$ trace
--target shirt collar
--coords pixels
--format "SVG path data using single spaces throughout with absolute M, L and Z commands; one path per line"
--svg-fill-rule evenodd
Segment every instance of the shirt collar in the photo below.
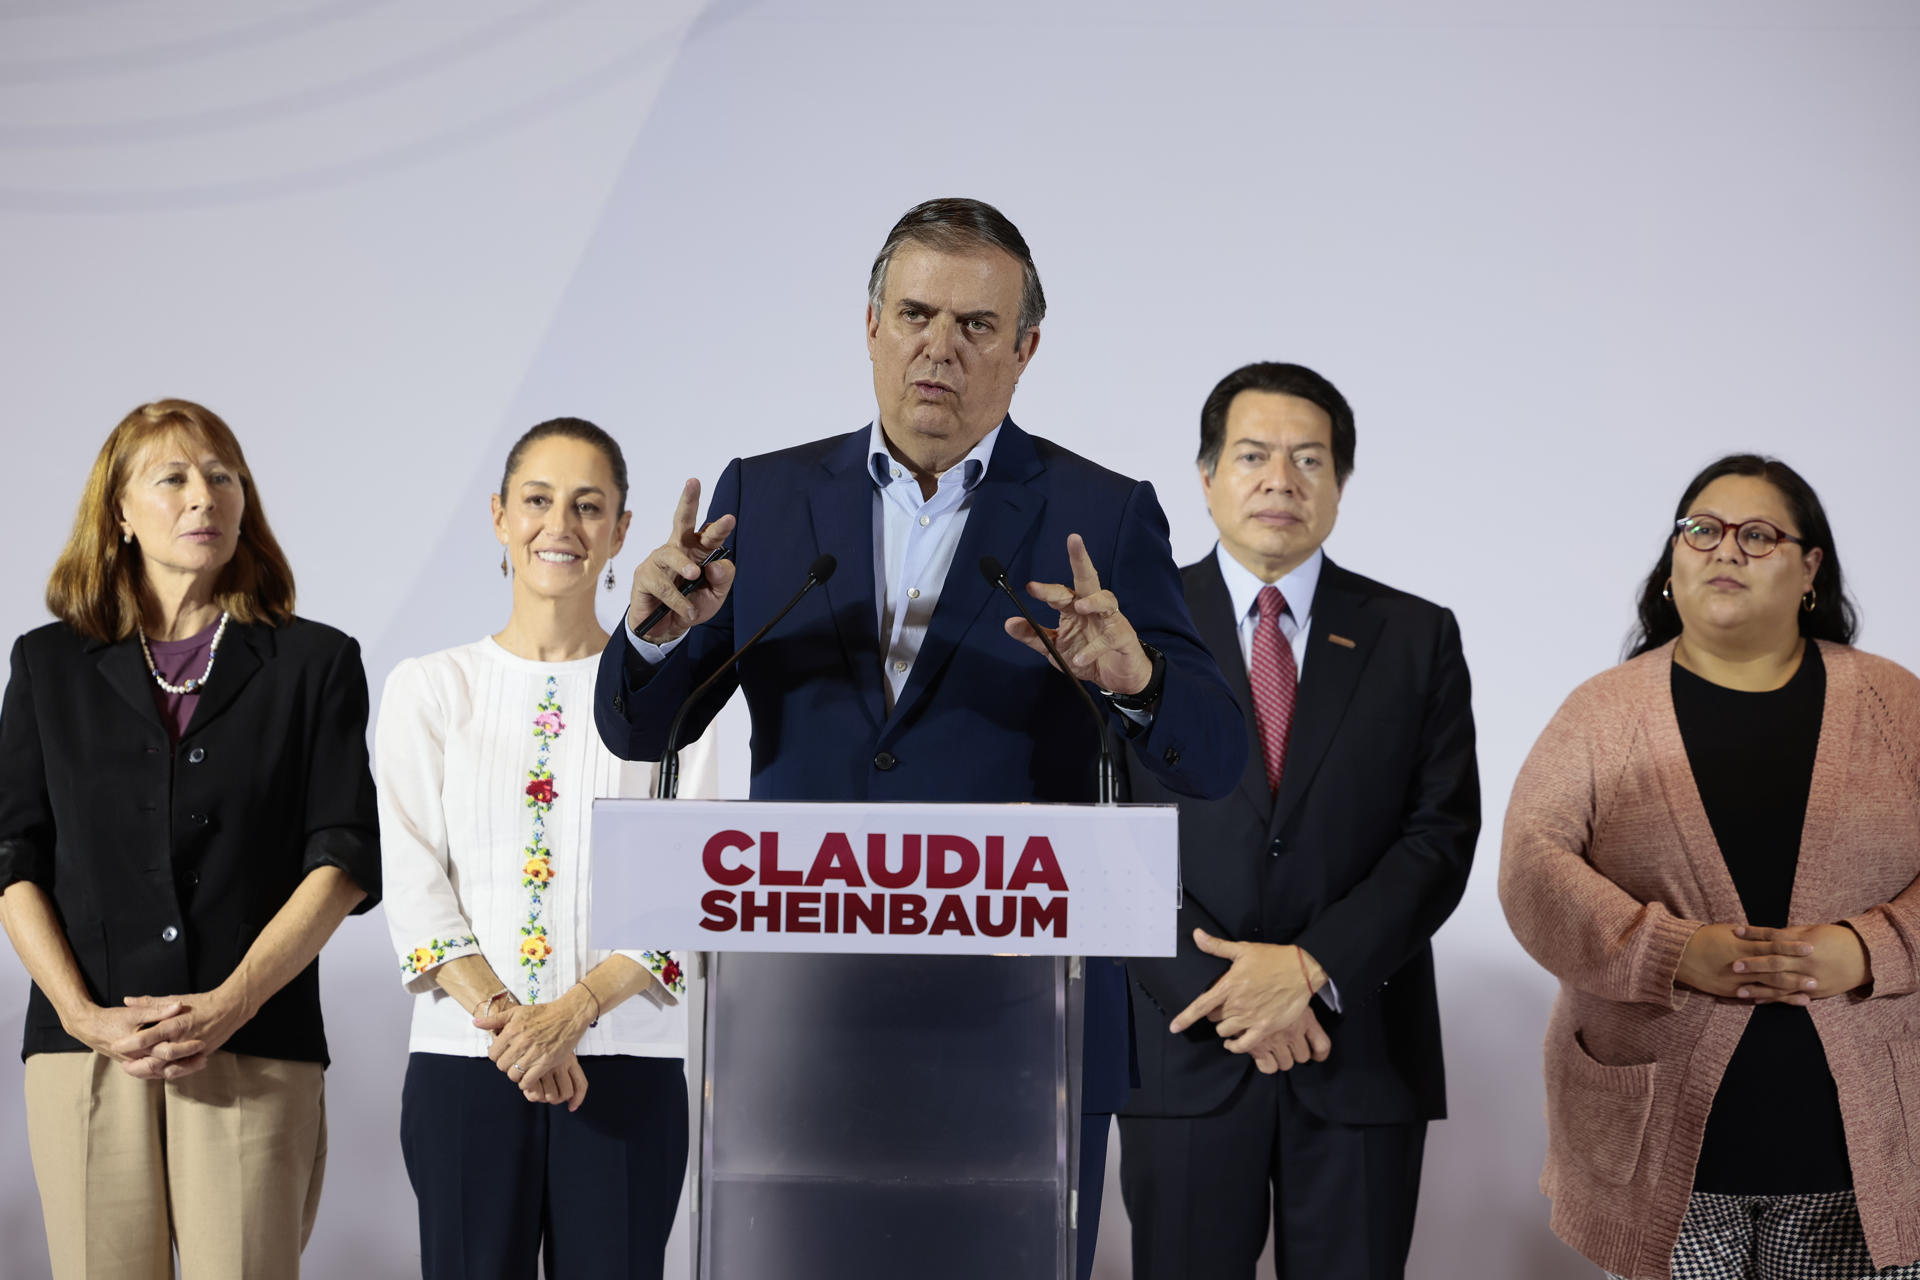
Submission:
M 1273 584 L 1279 588 L 1296 623 L 1303 622 L 1310 612 L 1324 560 L 1324 550 L 1317 548 L 1308 559 Z M 1242 622 L 1256 611 L 1258 592 L 1266 583 L 1232 556 L 1223 545 L 1216 544 L 1216 558 L 1235 610 L 1236 621 Z
M 900 466 L 889 452 L 878 415 L 870 425 L 869 473 L 879 488 L 885 489 L 898 479 L 911 479 L 905 468 Z M 960 472 L 960 482 L 963 492 L 971 492 L 984 477 L 998 436 L 1005 424 L 1004 418 L 956 465 Z

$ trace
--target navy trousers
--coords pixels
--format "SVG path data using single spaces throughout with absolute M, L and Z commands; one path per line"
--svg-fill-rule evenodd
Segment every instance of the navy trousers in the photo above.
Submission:
M 533 1280 L 542 1260 L 548 1280 L 608 1280 L 662 1276 L 664 1253 L 684 1181 L 688 1152 L 688 1096 L 681 1059 L 593 1055 L 580 1060 L 589 1084 L 586 1101 L 572 1114 L 562 1105 L 530 1103 L 490 1059 L 414 1052 L 410 1057 L 403 1089 L 401 1135 L 405 1164 L 418 1201 L 423 1280 Z

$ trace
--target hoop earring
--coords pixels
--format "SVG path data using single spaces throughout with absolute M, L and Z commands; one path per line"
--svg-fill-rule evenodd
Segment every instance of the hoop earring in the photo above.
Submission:
M 1803 611 L 1809 613 L 1813 612 L 1817 605 L 1817 593 L 1815 589 L 1810 588 L 1803 598 Z
M 503 578 L 510 576 L 509 566 L 507 553 L 503 550 L 500 566 L 500 571 Z
M 611 591 L 615 588 L 616 580 L 614 572 L 609 564 L 604 580 L 604 590 Z
M 1673 599 L 1671 591 L 1671 578 L 1669 577 L 1663 587 L 1661 593 L 1661 598 L 1671 605 Z

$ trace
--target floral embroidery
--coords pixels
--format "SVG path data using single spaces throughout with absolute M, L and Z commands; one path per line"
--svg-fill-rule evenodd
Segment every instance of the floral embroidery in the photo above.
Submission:
M 471 934 L 459 937 L 448 939 L 431 939 L 423 945 L 414 949 L 401 959 L 400 965 L 403 973 L 409 976 L 416 976 L 445 961 L 448 950 L 466 947 L 477 947 L 477 938 Z
M 684 973 L 677 959 L 669 952 L 657 952 L 649 950 L 640 953 L 646 966 L 655 976 L 664 988 L 677 997 L 684 995 L 685 991 Z
M 549 675 L 533 721 L 533 736 L 539 744 L 525 790 L 527 808 L 533 810 L 531 842 L 526 846 L 522 885 L 528 892 L 528 915 L 520 931 L 519 962 L 527 974 L 527 1003 L 539 1003 L 541 988 L 541 973 L 553 951 L 544 922 L 544 893 L 555 877 L 551 853 L 545 843 L 545 822 L 557 795 L 550 763 L 552 745 L 566 728 L 557 693 L 557 679 Z

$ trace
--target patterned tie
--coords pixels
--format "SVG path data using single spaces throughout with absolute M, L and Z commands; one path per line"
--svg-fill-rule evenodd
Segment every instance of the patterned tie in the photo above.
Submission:
M 1280 632 L 1279 618 L 1287 603 L 1276 586 L 1265 585 L 1257 595 L 1258 615 L 1251 647 L 1250 682 L 1270 791 L 1277 791 L 1282 774 L 1297 690 L 1297 670 L 1291 645 Z

